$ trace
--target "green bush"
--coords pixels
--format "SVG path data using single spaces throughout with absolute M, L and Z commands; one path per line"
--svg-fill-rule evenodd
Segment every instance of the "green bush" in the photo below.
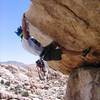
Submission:
M 1 84 L 4 84 L 4 80 L 1 80 Z
M 22 93 L 22 96 L 27 97 L 29 96 L 29 93 L 26 91 Z
M 6 86 L 10 86 L 10 82 L 6 82 L 5 84 Z

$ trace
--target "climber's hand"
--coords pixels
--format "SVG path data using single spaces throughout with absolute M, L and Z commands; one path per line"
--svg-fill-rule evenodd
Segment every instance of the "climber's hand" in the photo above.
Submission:
M 23 14 L 23 18 L 26 18 L 25 13 Z

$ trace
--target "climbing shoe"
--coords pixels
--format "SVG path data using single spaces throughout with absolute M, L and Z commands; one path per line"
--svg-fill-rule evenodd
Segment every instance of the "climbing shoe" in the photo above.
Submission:
M 89 52 L 91 51 L 91 47 L 87 47 L 89 48 L 85 48 L 82 52 L 82 56 L 86 57 Z

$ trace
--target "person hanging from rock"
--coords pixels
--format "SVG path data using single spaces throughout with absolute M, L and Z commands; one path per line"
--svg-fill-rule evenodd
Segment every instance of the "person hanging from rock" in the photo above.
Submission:
M 59 45 L 54 41 L 52 42 L 48 45 L 44 47 L 42 46 L 40 42 L 30 35 L 29 29 L 26 20 L 27 22 L 27 19 L 25 15 L 26 14 L 23 14 L 22 25 L 23 26 L 18 27 L 17 31 L 15 33 L 21 38 L 22 44 L 25 49 L 31 53 L 35 55 L 37 55 L 41 58 L 46 61 L 57 60 L 61 60 L 62 59 L 61 55 L 62 57 L 62 51 L 60 47 L 61 46 L 57 46 Z
M 21 39 L 23 47 L 29 52 L 34 55 L 37 55 L 41 58 L 46 61 L 50 61 L 53 60 L 58 61 L 62 59 L 62 54 L 65 52 L 62 52 L 62 48 L 54 41 L 49 44 L 46 46 L 45 47 L 43 46 L 42 45 L 40 42 L 30 35 L 29 28 L 28 29 L 27 19 L 24 13 L 23 15 L 22 22 L 22 26 L 18 27 L 17 31 L 15 32 Z M 78 55 L 80 55 L 80 54 L 84 57 L 86 57 L 91 50 L 91 47 L 87 47 L 89 48 L 85 48 L 83 51 L 79 51 Z M 76 51 L 68 50 L 66 51 L 74 53 Z

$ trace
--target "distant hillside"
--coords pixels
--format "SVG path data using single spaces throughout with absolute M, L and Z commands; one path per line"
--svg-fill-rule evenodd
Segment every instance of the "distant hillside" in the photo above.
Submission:
M 19 66 L 23 67 L 27 67 L 27 64 L 21 63 L 23 62 L 13 61 L 9 61 L 5 62 L 0 62 L 0 64 L 11 64 L 17 66 L 18 66 L 21 67 Z

